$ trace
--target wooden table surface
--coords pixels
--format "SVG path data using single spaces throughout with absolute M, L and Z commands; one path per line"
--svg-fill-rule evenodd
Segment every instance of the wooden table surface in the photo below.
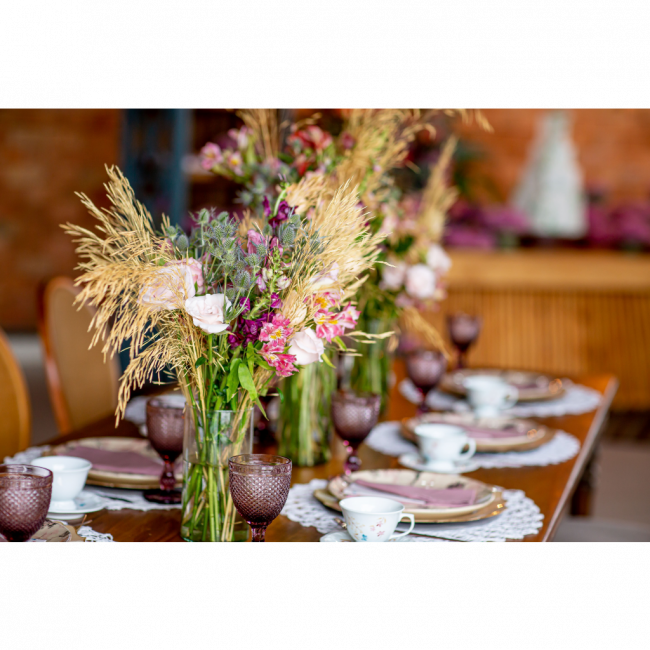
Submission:
M 563 513 L 593 451 L 617 387 L 617 380 L 609 374 L 574 378 L 578 382 L 603 393 L 604 399 L 598 410 L 587 414 L 548 418 L 539 421 L 568 432 L 580 440 L 581 448 L 578 456 L 561 464 L 540 467 L 481 469 L 467 474 L 473 478 L 510 489 L 521 489 L 537 504 L 544 516 L 544 523 L 538 534 L 526 537 L 523 541 L 550 541 L 553 537 Z M 180 509 L 145 512 L 125 509 L 117 511 L 100 511 L 89 515 L 91 528 L 102 533 L 111 533 L 117 542 L 179 542 Z M 280 515 L 267 529 L 266 540 L 270 542 L 283 542 L 318 541 L 322 534 L 312 527 L 304 527 Z M 50 445 L 80 438 L 102 436 L 121 436 L 140 437 L 137 429 L 131 422 L 122 422 L 116 431 L 113 418 L 107 418 L 81 430 L 53 440 Z M 311 468 L 293 468 L 292 483 L 306 483 L 315 478 L 328 478 L 342 472 L 344 451 L 340 441 L 334 440 L 332 459 L 326 464 Z M 399 361 L 394 365 L 397 381 L 392 392 L 387 420 L 398 420 L 415 414 L 415 407 L 401 396 L 397 390 L 397 384 L 404 376 L 403 365 Z M 362 445 L 360 453 L 364 469 L 398 467 L 397 459 L 382 454 Z

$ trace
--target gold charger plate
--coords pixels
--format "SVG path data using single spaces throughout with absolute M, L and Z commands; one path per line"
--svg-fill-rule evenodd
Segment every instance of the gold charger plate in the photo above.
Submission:
M 159 455 L 151 446 L 149 440 L 136 438 L 104 437 L 100 438 L 87 438 L 68 442 L 57 446 L 50 450 L 49 455 L 65 455 L 67 449 L 81 445 L 111 451 L 128 451 L 138 453 L 153 459 L 160 459 Z M 121 472 L 104 471 L 91 468 L 88 475 L 87 484 L 105 487 L 142 490 L 149 489 L 155 489 L 159 487 L 159 476 Z M 177 472 L 176 477 L 177 487 L 182 486 L 182 474 Z
M 490 439 L 484 439 L 476 438 L 477 452 L 490 453 L 533 450 L 549 442 L 556 435 L 556 430 L 540 424 L 531 419 L 500 417 L 477 417 L 471 413 L 437 413 L 433 412 L 410 418 L 406 418 L 401 421 L 400 426 L 401 433 L 404 438 L 416 444 L 417 442 L 414 430 L 417 425 L 424 423 L 438 423 L 451 424 L 459 426 L 473 426 L 499 430 L 503 430 L 507 427 L 513 427 L 513 436 L 508 438 Z
M 414 504 L 405 506 L 405 511 L 414 515 L 416 522 L 427 523 L 432 523 L 444 521 L 469 521 L 474 519 L 464 519 L 477 513 L 493 512 L 497 514 L 501 511 L 504 505 L 500 489 L 465 476 L 416 471 L 405 469 L 379 469 L 354 472 L 347 477 L 341 476 L 334 477 L 329 483 L 327 491 L 337 502 L 341 499 L 347 497 L 344 490 L 356 479 L 362 479 L 377 483 L 382 483 L 396 485 L 430 487 L 436 489 L 443 489 L 453 485 L 464 488 L 473 489 L 477 491 L 476 503 L 468 506 L 448 507 L 444 508 Z M 388 494 L 385 498 L 392 498 Z
M 477 375 L 485 375 L 498 377 L 507 383 L 516 387 L 519 393 L 518 402 L 539 401 L 554 399 L 562 395 L 565 391 L 561 380 L 541 373 L 526 371 L 495 369 L 483 369 L 474 368 L 457 370 L 446 374 L 441 381 L 438 388 L 446 392 L 461 396 L 466 396 L 466 390 L 463 383 L 465 379 Z
M 493 517 L 500 514 L 507 509 L 501 490 L 494 491 L 494 500 L 482 508 L 471 513 L 446 518 L 434 515 L 424 516 L 420 514 L 416 514 L 410 510 L 404 511 L 414 514 L 415 523 L 458 523 L 482 520 Z M 342 513 L 342 511 L 339 505 L 339 500 L 326 490 L 320 489 L 314 490 L 314 497 L 327 507 Z

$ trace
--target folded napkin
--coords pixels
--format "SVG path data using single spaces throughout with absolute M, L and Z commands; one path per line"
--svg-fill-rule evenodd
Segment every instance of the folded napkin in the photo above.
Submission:
M 508 428 L 504 429 L 494 429 L 483 427 L 463 425 L 460 425 L 466 432 L 469 436 L 475 439 L 494 439 L 520 437 L 526 434 L 518 429 L 515 425 L 508 425 Z
M 158 458 L 150 458 L 139 453 L 131 451 L 114 451 L 80 445 L 65 450 L 65 455 L 73 456 L 86 459 L 92 463 L 93 469 L 103 471 L 158 476 L 162 473 L 163 461 Z
M 463 488 L 434 489 L 423 487 L 396 485 L 392 484 L 376 483 L 363 480 L 356 480 L 353 485 L 358 485 L 370 489 L 374 491 L 397 496 L 412 501 L 410 502 L 418 501 L 430 506 L 451 507 L 469 505 L 474 504 L 476 499 L 476 490 Z

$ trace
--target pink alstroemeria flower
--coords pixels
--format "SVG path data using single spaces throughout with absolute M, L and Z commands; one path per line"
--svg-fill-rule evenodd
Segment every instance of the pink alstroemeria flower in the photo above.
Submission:
M 350 302 L 339 314 L 339 318 L 342 326 L 346 329 L 355 329 L 360 315 L 360 311 L 358 311 Z
M 209 142 L 200 150 L 200 163 L 203 169 L 209 171 L 216 165 L 223 162 L 223 155 L 220 147 L 216 144 Z
M 262 328 L 259 338 L 261 341 L 274 342 L 285 342 L 288 337 L 293 333 L 293 329 L 290 326 L 290 320 L 280 315 L 275 315 L 270 323 L 266 323 Z
M 269 342 L 264 344 L 260 352 L 261 356 L 266 360 L 269 365 L 275 369 L 277 374 L 282 377 L 287 377 L 291 375 L 297 370 L 295 366 L 296 356 L 284 353 L 286 342 L 282 341 Z

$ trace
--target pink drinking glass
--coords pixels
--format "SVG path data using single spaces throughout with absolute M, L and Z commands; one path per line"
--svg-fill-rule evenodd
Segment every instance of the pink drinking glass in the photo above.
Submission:
M 426 396 L 428 392 L 436 387 L 442 378 L 446 370 L 447 364 L 446 359 L 442 353 L 437 351 L 422 350 L 409 354 L 406 358 L 406 368 L 408 376 L 423 397 L 418 407 L 418 412 L 421 413 L 427 412 L 426 401 Z
M 447 325 L 450 339 L 457 352 L 457 358 L 456 369 L 461 369 L 467 367 L 466 358 L 468 350 L 478 337 L 480 333 L 482 325 L 482 318 L 466 314 L 462 312 L 458 312 L 447 316 Z
M 231 457 L 229 461 L 229 489 L 236 509 L 252 528 L 252 542 L 264 542 L 266 528 L 280 513 L 286 502 L 291 482 L 292 462 L 288 459 L 280 456 L 265 454 L 245 454 Z
M 8 464 L 0 466 L 0 533 L 10 542 L 26 542 L 40 529 L 44 522 L 50 505 L 53 477 L 53 473 L 48 469 L 30 465 Z

